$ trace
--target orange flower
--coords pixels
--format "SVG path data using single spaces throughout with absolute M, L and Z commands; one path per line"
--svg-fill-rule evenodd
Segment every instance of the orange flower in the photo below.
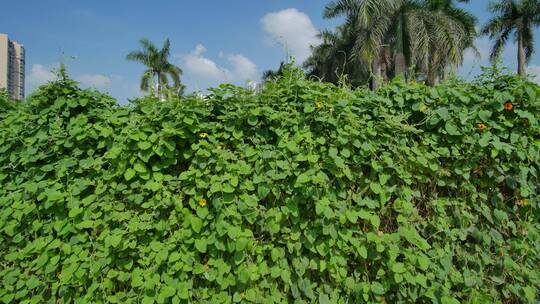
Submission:
M 512 110 L 513 108 L 513 104 L 510 102 L 508 102 L 504 104 L 504 109 L 507 110 Z
M 479 123 L 478 126 L 479 129 L 482 130 L 487 128 L 487 126 L 483 123 Z

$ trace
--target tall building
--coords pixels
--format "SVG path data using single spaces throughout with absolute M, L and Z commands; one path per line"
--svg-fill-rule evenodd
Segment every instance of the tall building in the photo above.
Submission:
M 24 87 L 25 79 L 25 50 L 23 45 L 9 39 L 7 35 L 0 33 L 0 88 L 6 88 L 10 96 L 14 99 L 20 100 L 24 99 L 25 85 Z

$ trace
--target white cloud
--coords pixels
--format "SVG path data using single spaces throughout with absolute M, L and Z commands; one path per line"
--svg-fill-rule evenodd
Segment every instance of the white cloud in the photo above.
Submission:
M 528 75 L 529 73 L 532 77 L 532 80 L 537 83 L 540 84 L 540 65 L 532 65 L 527 68 Z
M 111 79 L 107 76 L 100 74 L 83 74 L 76 77 L 76 80 L 81 83 L 82 87 L 104 88 L 110 86 L 111 82 Z
M 184 70 L 184 75 L 183 80 L 189 87 L 194 86 L 193 89 L 198 90 L 217 85 L 224 82 L 242 84 L 257 77 L 257 66 L 248 58 L 240 54 L 226 54 L 222 51 L 219 51 L 218 58 L 225 62 L 219 63 L 209 58 L 205 54 L 207 50 L 202 44 L 198 44 L 193 51 L 188 54 L 174 55 L 180 61 L 180 65 Z
M 298 62 L 302 62 L 309 57 L 311 51 L 310 46 L 318 45 L 321 41 L 317 36 L 318 32 L 311 20 L 305 13 L 301 12 L 294 8 L 289 8 L 279 11 L 266 14 L 261 20 L 264 31 L 274 40 L 284 45 L 288 50 L 296 59 Z
M 203 45 L 199 44 L 190 54 L 177 56 L 183 61 L 183 65 L 189 74 L 190 73 L 200 78 L 207 79 L 217 81 L 225 81 L 227 78 L 227 71 L 219 66 L 212 60 L 204 56 L 206 49 Z
M 53 70 L 50 66 L 46 66 L 41 64 L 33 64 L 30 73 L 27 77 L 27 82 L 30 88 L 35 88 L 57 78 L 54 72 L 51 71 Z
M 233 68 L 232 74 L 234 79 L 243 80 L 251 80 L 257 76 L 257 68 L 256 64 L 246 57 L 242 55 L 238 54 L 232 54 L 228 56 L 227 55 L 227 59 Z

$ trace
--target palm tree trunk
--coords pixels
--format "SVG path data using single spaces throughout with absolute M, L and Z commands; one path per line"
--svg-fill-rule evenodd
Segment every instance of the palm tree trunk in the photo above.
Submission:
M 427 81 L 427 85 L 432 86 L 434 86 L 438 84 L 439 82 L 439 74 L 437 69 L 432 66 L 430 66 L 428 70 Z
M 521 76 L 526 76 L 525 66 L 526 60 L 526 58 L 523 40 L 523 36 L 521 32 L 519 32 L 518 35 L 518 74 Z
M 405 55 L 402 53 L 404 52 L 398 52 L 395 56 L 395 76 L 400 76 L 404 77 L 405 76 L 406 68 L 406 64 Z
M 404 29 L 405 27 L 403 13 L 401 13 L 399 18 L 396 36 L 397 41 L 396 42 L 396 53 L 394 57 L 394 68 L 395 76 L 399 76 L 404 77 L 406 72 L 406 60 L 404 52 L 404 43 L 405 36 Z
M 372 61 L 372 73 L 371 86 L 371 90 L 375 91 L 376 90 L 378 89 L 380 78 L 381 80 L 381 69 L 378 58 L 374 58 Z
M 162 100 L 161 99 L 161 73 L 159 72 L 157 72 L 157 95 L 158 99 Z

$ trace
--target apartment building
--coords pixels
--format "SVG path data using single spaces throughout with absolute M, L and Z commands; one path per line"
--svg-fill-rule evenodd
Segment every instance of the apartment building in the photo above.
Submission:
M 0 33 L 0 88 L 3 88 L 7 89 L 8 93 L 13 99 L 20 100 L 24 99 L 25 85 L 25 50 L 23 45 L 9 39 L 8 35 Z

